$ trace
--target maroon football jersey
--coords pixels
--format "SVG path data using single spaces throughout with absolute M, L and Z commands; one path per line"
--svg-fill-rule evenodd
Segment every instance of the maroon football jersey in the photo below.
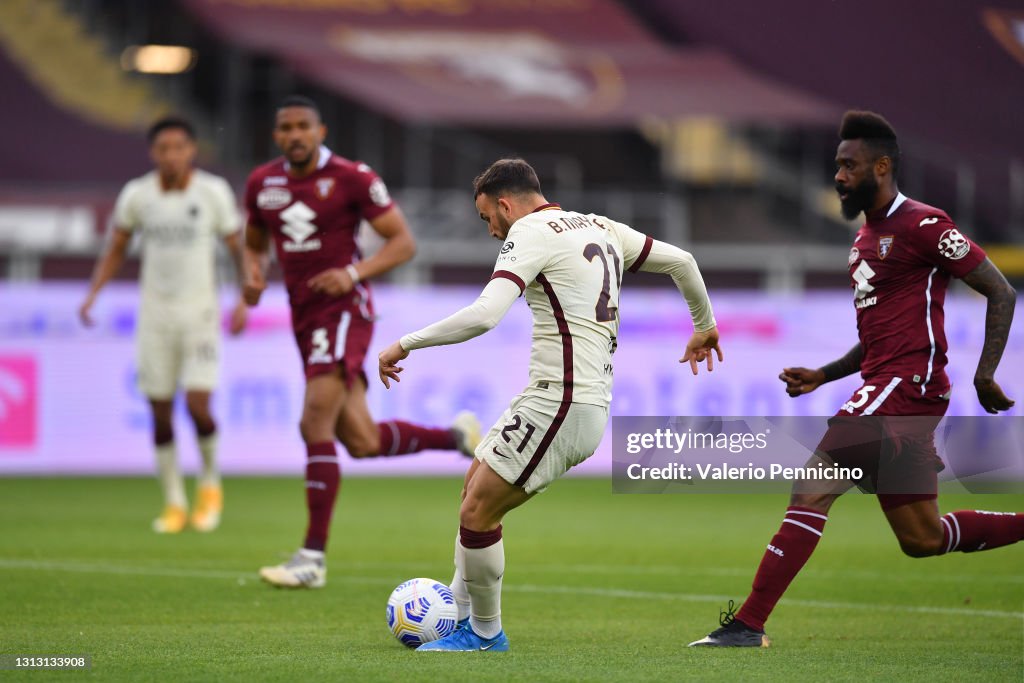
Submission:
M 358 283 L 353 291 L 341 298 L 314 291 L 306 284 L 310 278 L 326 269 L 343 267 L 360 260 L 361 255 L 355 240 L 361 219 L 372 220 L 392 208 L 393 203 L 383 182 L 368 165 L 336 156 L 321 146 L 317 169 L 305 178 L 297 179 L 289 175 L 287 162 L 282 157 L 254 169 L 247 181 L 245 199 L 249 224 L 271 231 L 291 303 L 293 324 L 298 328 L 307 320 L 326 309 L 348 308 L 368 318 L 372 316 L 372 303 L 368 283 Z
M 859 335 L 863 350 L 861 373 L 865 380 L 899 377 L 914 384 L 919 396 L 933 398 L 946 394 L 951 387 L 944 369 L 947 363 L 943 305 L 950 277 L 962 278 L 987 258 L 980 247 L 962 234 L 944 211 L 907 198 L 900 193 L 889 207 L 869 216 L 858 232 L 849 256 L 849 264 Z

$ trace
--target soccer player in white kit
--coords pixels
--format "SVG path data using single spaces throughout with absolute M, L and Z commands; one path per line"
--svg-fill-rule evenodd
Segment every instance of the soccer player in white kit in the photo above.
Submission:
M 543 198 L 535 171 L 522 159 L 499 159 L 474 181 L 475 204 L 491 235 L 503 241 L 493 275 L 476 302 L 445 319 L 399 339 L 379 355 L 379 376 L 387 388 L 403 369 L 396 364 L 416 349 L 462 342 L 492 329 L 522 293 L 534 314 L 529 386 L 516 398 L 476 449 L 476 457 L 467 474 L 460 512 L 460 527 L 455 549 L 455 573 L 451 586 L 459 608 L 459 626 L 453 634 L 417 648 L 424 651 L 506 651 L 510 647 L 500 621 L 500 597 L 504 563 L 501 522 L 504 515 L 541 491 L 570 468 L 594 454 L 608 421 L 612 379 L 612 356 L 617 344 L 619 290 L 624 270 L 668 273 L 687 301 L 695 330 L 680 362 L 688 362 L 694 374 L 705 359 L 711 371 L 714 353 L 722 360 L 712 308 L 697 265 L 690 254 L 602 216 L 567 211 Z
M 196 151 L 194 127 L 184 118 L 168 117 L 154 123 L 147 134 L 154 170 L 127 183 L 121 192 L 114 208 L 112 233 L 107 249 L 97 262 L 88 294 L 78 314 L 85 325 L 92 326 L 91 309 L 100 290 L 120 269 L 134 233 L 141 235 L 141 290 L 137 335 L 138 386 L 151 404 L 158 473 L 164 496 L 164 511 L 152 524 L 157 533 L 179 533 L 189 521 L 199 531 L 213 531 L 219 524 L 224 499 L 217 464 L 217 433 L 209 402 L 218 379 L 221 335 L 215 269 L 216 241 L 223 238 L 234 261 L 238 274 L 242 274 L 240 220 L 233 192 L 225 179 L 193 167 Z M 197 482 L 197 503 L 189 519 L 187 499 L 177 457 L 172 424 L 173 400 L 179 385 L 184 389 L 187 407 L 194 424 L 204 468 Z M 239 334 L 246 324 L 247 309 L 240 297 L 231 315 L 231 334 Z

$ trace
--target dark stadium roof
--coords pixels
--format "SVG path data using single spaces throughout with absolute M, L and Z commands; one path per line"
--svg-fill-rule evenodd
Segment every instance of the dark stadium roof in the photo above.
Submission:
M 711 3 L 670 0 L 636 0 L 629 5 L 663 36 L 680 44 L 716 46 L 759 72 L 844 107 L 874 109 L 886 115 L 906 141 L 938 162 L 968 161 L 976 168 L 980 202 L 1005 203 L 1009 188 L 1008 168 L 1011 159 L 1024 160 L 1024 3 L 1019 0 L 994 4 L 979 0 L 924 2 L 789 0 L 781 3 L 720 0 Z
M 185 5 L 226 41 L 275 55 L 312 80 L 399 120 L 474 126 L 565 127 L 633 125 L 646 116 L 685 116 L 708 115 L 735 121 L 798 124 L 831 122 L 838 112 L 825 101 L 763 77 L 714 48 L 674 48 L 663 43 L 613 0 L 584 0 L 446 3 L 380 4 L 308 0 L 251 2 L 244 0 L 185 0 Z

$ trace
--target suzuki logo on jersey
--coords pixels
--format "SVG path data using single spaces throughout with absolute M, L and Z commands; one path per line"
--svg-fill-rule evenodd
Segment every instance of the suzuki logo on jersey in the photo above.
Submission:
M 860 310 L 877 304 L 877 296 L 868 296 L 875 290 L 874 286 L 870 284 L 869 280 L 877 274 L 875 272 L 866 261 L 861 261 L 857 268 L 852 274 L 852 278 L 855 283 L 855 307 Z
M 27 448 L 35 445 L 37 433 L 37 415 L 38 411 L 37 390 L 38 373 L 35 359 L 30 356 L 13 356 L 0 357 L 0 449 L 11 448 Z
M 297 201 L 279 214 L 283 224 L 280 231 L 292 240 L 282 242 L 282 249 L 287 252 L 302 252 L 319 250 L 322 242 L 318 239 L 307 239 L 316 232 L 317 228 L 312 222 L 318 215 L 302 201 Z
M 941 255 L 951 260 L 959 260 L 965 257 L 969 253 L 971 245 L 969 241 L 955 228 L 951 228 L 943 232 L 938 243 L 938 248 Z
M 880 259 L 884 260 L 891 251 L 894 240 L 894 236 L 885 236 L 879 238 L 878 253 Z

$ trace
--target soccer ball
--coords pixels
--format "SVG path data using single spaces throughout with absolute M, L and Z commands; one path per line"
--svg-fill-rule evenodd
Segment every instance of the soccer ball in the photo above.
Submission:
M 388 599 L 386 611 L 387 625 L 396 638 L 410 648 L 415 648 L 422 644 L 445 637 L 455 630 L 458 617 L 458 610 L 452 591 L 445 585 L 435 580 L 427 578 L 416 578 L 405 582 L 396 587 Z

